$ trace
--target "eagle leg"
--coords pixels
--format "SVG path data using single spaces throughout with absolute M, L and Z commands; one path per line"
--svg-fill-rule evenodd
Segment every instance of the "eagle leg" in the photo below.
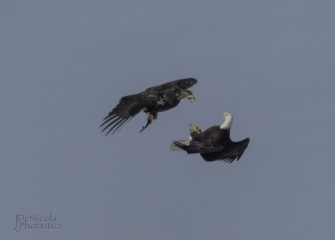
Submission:
M 140 133 L 145 129 L 156 119 L 157 119 L 157 114 L 158 116 L 157 112 L 149 112 L 148 115 L 147 122 L 145 126 L 144 125 L 140 131 Z

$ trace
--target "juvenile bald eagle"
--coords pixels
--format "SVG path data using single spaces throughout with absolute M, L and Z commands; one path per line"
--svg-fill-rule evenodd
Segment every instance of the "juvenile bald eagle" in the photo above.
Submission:
M 192 102 L 196 99 L 192 92 L 186 89 L 188 89 L 198 82 L 193 78 L 188 78 L 168 82 L 164 84 L 148 88 L 144 91 L 139 93 L 122 97 L 112 111 L 105 117 L 103 122 L 99 127 L 103 127 L 102 132 L 106 131 L 107 136 L 110 132 L 114 133 L 124 124 L 131 119 L 137 114 L 142 111 L 148 114 L 146 125 L 142 127 L 141 132 L 151 124 L 157 117 L 159 112 L 163 112 L 176 107 L 183 98 L 187 98 Z
M 205 161 L 211 161 L 222 160 L 230 163 L 234 161 L 235 159 L 239 160 L 243 154 L 249 143 L 250 139 L 248 138 L 237 142 L 233 142 L 230 137 L 230 130 L 233 120 L 233 118 L 231 114 L 227 112 L 222 112 L 225 120 L 220 126 L 213 126 L 202 132 L 200 128 L 193 124 L 191 124 L 190 135 L 190 140 L 184 140 L 174 141 L 170 148 L 173 150 L 183 150 L 190 154 L 199 153 Z

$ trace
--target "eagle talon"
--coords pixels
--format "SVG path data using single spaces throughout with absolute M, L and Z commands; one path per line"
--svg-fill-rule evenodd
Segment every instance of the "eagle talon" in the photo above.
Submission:
M 142 127 L 142 130 L 141 128 L 140 133 L 145 129 L 156 119 L 157 119 L 157 113 L 153 112 L 155 113 L 148 113 L 148 116 L 146 125 Z
M 152 121 L 150 121 L 148 120 L 146 125 L 142 127 L 142 129 L 138 132 L 140 133 L 150 125 Z

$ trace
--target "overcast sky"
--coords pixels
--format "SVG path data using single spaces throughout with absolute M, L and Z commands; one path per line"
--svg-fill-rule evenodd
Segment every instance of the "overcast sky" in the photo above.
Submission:
M 335 238 L 334 146 L 335 98 L 334 92 L 335 58 L 335 2 L 324 0 L 285 0 L 279 1 L 251 0 L 201 0 L 140 1 L 114 0 L 110 1 L 66 0 L 51 1 L 33 0 L 3 0 L 0 4 L 0 55 L 1 157 L 0 178 L 1 200 L 0 239 L 113 239 L 117 240 L 226 239 L 233 240 L 256 239 L 312 239 L 331 240 Z M 104 137 L 99 128 L 102 120 L 122 96 L 137 93 L 151 86 L 186 77 L 198 78 L 198 83 L 191 89 L 198 99 L 194 103 L 184 100 L 175 109 L 159 114 L 158 119 L 142 133 L 137 133 L 146 122 L 146 114 L 140 113 L 113 136 Z M 237 141 L 249 136 L 251 141 L 240 161 L 229 164 L 218 162 L 206 163 L 200 156 L 170 151 L 170 141 L 188 138 L 190 121 L 204 129 L 223 122 L 221 111 L 229 111 L 235 117 L 230 136 Z M 15 228 L 17 223 L 23 222 L 22 218 L 36 215 L 43 217 L 40 222 L 32 220 L 26 224 L 58 224 L 59 229 L 39 229 Z

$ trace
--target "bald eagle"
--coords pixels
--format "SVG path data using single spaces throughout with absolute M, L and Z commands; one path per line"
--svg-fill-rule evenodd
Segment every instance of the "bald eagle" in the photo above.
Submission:
M 225 120 L 220 126 L 213 126 L 209 128 L 203 132 L 200 128 L 193 124 L 191 124 L 190 133 L 190 140 L 183 140 L 173 141 L 171 148 L 173 150 L 183 150 L 190 154 L 199 153 L 205 161 L 212 161 L 221 160 L 230 163 L 235 160 L 239 160 L 243 154 L 249 143 L 250 139 L 248 138 L 237 142 L 233 142 L 230 137 L 230 130 L 233 120 L 233 118 L 231 114 L 227 112 L 222 112 Z
M 183 98 L 187 98 L 192 102 L 196 99 L 191 90 L 186 90 L 198 82 L 193 78 L 187 78 L 168 82 L 161 85 L 148 88 L 144 91 L 139 93 L 122 97 L 114 108 L 104 119 L 100 127 L 103 127 L 102 132 L 106 131 L 107 136 L 110 132 L 114 133 L 124 124 L 142 111 L 148 114 L 146 125 L 142 127 L 141 132 L 151 124 L 157 117 L 159 112 L 163 112 L 176 107 Z

